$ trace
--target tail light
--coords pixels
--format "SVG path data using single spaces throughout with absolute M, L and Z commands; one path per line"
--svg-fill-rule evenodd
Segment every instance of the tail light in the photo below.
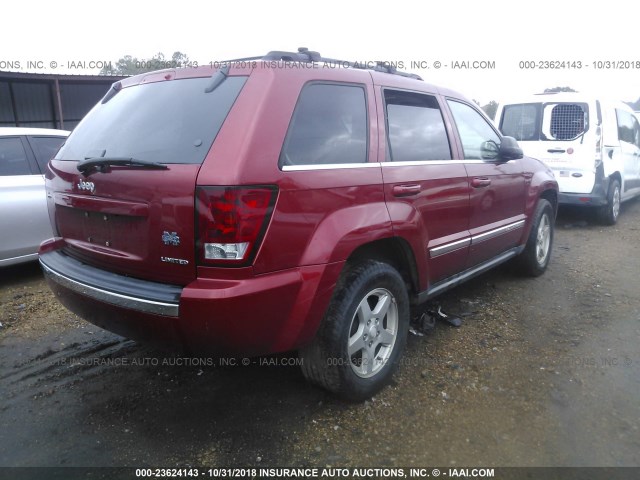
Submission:
M 595 156 L 594 169 L 598 168 L 602 162 L 602 139 L 601 126 L 598 125 L 595 131 L 596 137 Z
M 231 187 L 217 186 L 215 187 L 198 187 L 196 194 L 196 210 L 198 218 L 197 254 L 202 264 L 217 265 L 243 265 L 249 263 L 255 255 L 270 220 L 278 190 L 271 186 L 251 186 Z

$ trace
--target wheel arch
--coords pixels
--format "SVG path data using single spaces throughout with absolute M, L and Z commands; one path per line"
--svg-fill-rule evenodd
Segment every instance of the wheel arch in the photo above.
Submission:
M 558 208 L 558 192 L 553 189 L 547 189 L 540 192 L 539 198 L 549 201 L 553 208 L 554 212 L 554 219 L 557 214 Z
M 409 244 L 405 239 L 396 236 L 377 240 L 364 244 L 355 249 L 348 257 L 345 269 L 352 265 L 365 260 L 376 260 L 393 266 L 400 274 L 404 280 L 407 286 L 407 290 L 410 298 L 414 297 L 420 290 L 420 286 L 419 275 L 414 254 Z
M 624 189 L 623 179 L 621 174 L 618 170 L 615 171 L 609 175 L 609 184 L 610 186 L 612 180 L 617 180 L 619 183 L 621 191 L 621 194 Z M 605 192 L 608 193 L 608 192 L 609 191 Z

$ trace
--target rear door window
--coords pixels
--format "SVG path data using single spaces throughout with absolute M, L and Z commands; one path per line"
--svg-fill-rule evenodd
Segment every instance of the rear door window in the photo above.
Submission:
M 204 159 L 244 84 L 247 77 L 230 76 L 210 92 L 204 92 L 211 83 L 211 77 L 163 81 L 137 85 L 124 88 L 104 103 L 98 103 L 77 127 L 55 157 L 60 160 L 81 160 L 94 157 L 123 157 L 162 163 L 202 164 Z
M 31 173 L 24 147 L 20 138 L 16 137 L 11 137 L 9 138 L 0 138 L 0 176 L 25 175 L 31 175 Z
M 280 166 L 345 164 L 352 163 L 363 163 L 367 161 L 367 108 L 364 88 L 360 86 L 336 84 L 311 83 L 304 87 L 297 102 L 280 157 Z
M 384 95 L 385 100 L 389 155 L 391 160 L 396 162 L 440 160 L 448 160 L 452 158 L 449 141 L 440 107 L 436 97 L 431 95 L 411 92 L 391 90 L 385 90 Z

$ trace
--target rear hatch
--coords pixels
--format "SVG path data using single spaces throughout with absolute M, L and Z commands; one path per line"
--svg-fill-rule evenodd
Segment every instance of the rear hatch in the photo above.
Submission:
M 214 76 L 176 78 L 176 71 L 163 71 L 132 78 L 114 85 L 102 101 L 96 105 L 74 131 L 51 163 L 47 178 L 47 193 L 49 197 L 54 229 L 65 242 L 64 252 L 84 263 L 116 273 L 166 283 L 185 285 L 196 277 L 195 240 L 195 186 L 199 169 L 246 80 L 244 76 L 226 76 L 222 82 Z
M 512 104 L 504 105 L 499 123 L 500 129 L 504 135 L 515 137 L 526 155 L 542 160 L 546 164 L 553 170 L 559 184 L 560 191 L 568 193 L 590 193 L 595 185 L 596 162 L 601 160 L 601 123 L 599 111 L 590 112 L 589 104 L 584 102 L 550 102 Z

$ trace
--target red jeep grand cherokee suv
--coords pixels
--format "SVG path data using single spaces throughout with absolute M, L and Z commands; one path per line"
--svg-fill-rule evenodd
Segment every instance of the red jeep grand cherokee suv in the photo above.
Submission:
M 346 398 L 364 399 L 388 383 L 405 346 L 411 311 L 439 293 L 516 256 L 526 272 L 537 276 L 546 269 L 550 257 L 558 189 L 552 173 L 538 161 L 524 156 L 514 139 L 502 136 L 474 104 L 458 94 L 382 65 L 368 67 L 319 57 L 317 53 L 302 49 L 295 53 L 272 52 L 260 58 L 229 62 L 220 69 L 203 68 L 170 70 L 138 75 L 117 83 L 79 125 L 49 165 L 46 182 L 50 213 L 56 237 L 42 244 L 39 258 L 50 285 L 63 304 L 92 323 L 130 338 L 146 339 L 199 352 L 247 356 L 299 349 L 306 378 Z

